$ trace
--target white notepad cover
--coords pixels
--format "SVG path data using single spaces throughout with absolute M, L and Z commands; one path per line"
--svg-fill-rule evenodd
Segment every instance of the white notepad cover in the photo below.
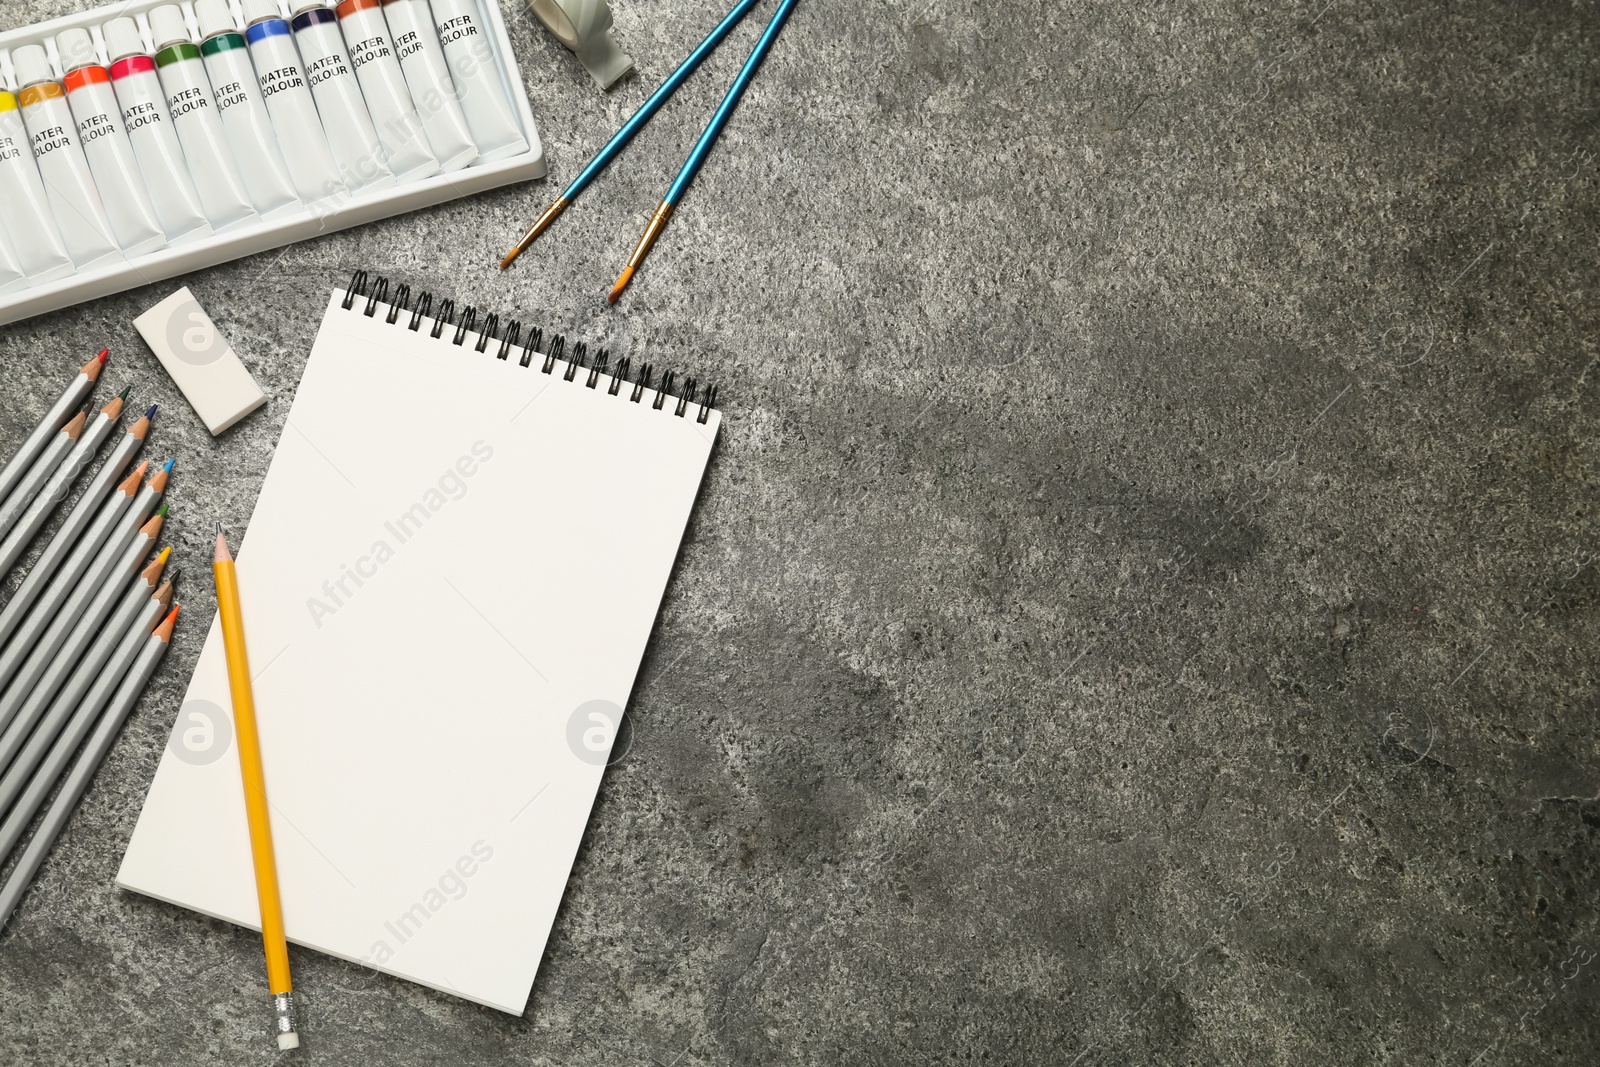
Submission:
M 616 709 L 626 705 L 721 418 L 692 404 L 681 417 L 651 389 L 635 404 L 628 383 L 612 396 L 605 374 L 590 388 L 586 369 L 567 382 L 562 361 L 549 373 L 495 357 L 498 341 L 477 353 L 478 335 L 429 337 L 434 321 L 386 323 L 386 304 L 370 318 L 334 293 L 251 520 L 237 549 L 237 564 L 287 931 L 290 941 L 512 1013 L 522 1013 L 601 779 Z M 118 875 L 120 886 L 250 928 L 260 927 L 220 629 L 214 620 Z

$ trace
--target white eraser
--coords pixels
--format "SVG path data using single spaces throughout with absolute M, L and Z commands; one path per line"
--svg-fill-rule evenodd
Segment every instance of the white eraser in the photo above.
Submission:
M 290 1032 L 277 1034 L 277 1042 L 279 1050 L 290 1050 L 299 1048 L 299 1042 L 298 1033 Z
M 135 319 L 135 326 L 213 435 L 220 434 L 267 401 L 265 395 L 186 286 Z

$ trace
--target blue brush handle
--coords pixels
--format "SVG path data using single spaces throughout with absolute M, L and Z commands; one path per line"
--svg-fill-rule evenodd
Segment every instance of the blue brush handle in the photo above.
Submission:
M 798 0 L 782 0 L 763 34 L 711 119 L 664 198 L 662 202 L 675 206 L 699 170 L 715 141 L 726 124 L 757 69 L 767 54 Z
M 740 0 L 733 9 L 627 121 L 567 187 L 561 197 L 569 201 L 575 198 L 612 160 L 740 21 L 761 0 Z

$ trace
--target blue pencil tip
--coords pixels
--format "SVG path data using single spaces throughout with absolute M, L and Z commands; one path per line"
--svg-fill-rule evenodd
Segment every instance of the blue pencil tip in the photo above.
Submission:
M 163 465 L 163 470 L 168 473 L 170 473 L 175 463 L 175 457 L 170 459 Z
M 145 419 L 153 418 L 159 408 L 159 404 L 152 404 L 147 410 L 145 414 Z

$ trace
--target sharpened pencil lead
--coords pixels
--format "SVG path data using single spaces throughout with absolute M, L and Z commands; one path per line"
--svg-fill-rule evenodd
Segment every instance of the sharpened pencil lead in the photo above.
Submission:
M 117 399 L 125 401 L 131 391 L 131 384 L 124 387 L 124 389 L 117 395 Z
M 109 353 L 109 349 L 102 349 L 98 354 L 98 359 L 102 365 L 108 360 Z
M 168 504 L 164 501 L 158 509 L 156 513 L 156 517 L 163 518 L 168 514 Z
M 175 463 L 175 456 L 166 461 L 162 469 L 165 472 L 170 474 Z
M 218 519 L 215 524 L 215 532 L 216 536 L 224 536 L 224 531 L 222 523 Z
M 147 410 L 144 417 L 148 419 L 153 418 L 159 408 L 159 404 L 152 404 Z

